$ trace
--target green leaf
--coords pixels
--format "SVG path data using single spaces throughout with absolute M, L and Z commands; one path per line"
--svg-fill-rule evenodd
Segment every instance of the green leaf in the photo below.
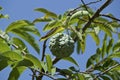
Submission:
M 82 41 L 78 40 L 77 43 L 77 53 L 79 54 L 81 49 L 80 42 Z
M 120 50 L 120 39 L 113 47 L 113 52 Z
M 100 48 L 97 48 L 96 51 L 97 52 L 88 59 L 86 67 L 89 68 L 87 67 L 94 66 L 95 62 L 98 63 L 100 61 L 101 57 L 102 56 L 100 56 L 102 51 L 101 50 Z
M 36 8 L 35 11 L 38 11 L 44 13 L 46 17 L 48 17 L 57 18 L 57 15 L 56 14 L 52 12 L 47 10 L 48 9 L 40 8 Z
M 82 54 L 83 53 L 85 52 L 86 43 L 85 45 L 85 40 L 80 42 Z
M 26 68 L 27 67 L 21 66 L 19 67 L 13 68 L 11 72 L 10 73 L 8 80 L 18 80 L 18 79 L 23 72 Z
M 22 60 L 22 56 L 17 53 L 12 51 L 7 51 L 9 52 L 5 52 L 1 54 L 0 55 L 0 64 L 2 64 L 0 67 L 0 71 L 7 67 L 8 66 L 9 66 L 18 62 Z
M 100 28 L 98 27 L 94 27 L 94 30 L 96 34 L 97 36 L 100 31 Z
M 78 76 L 78 80 L 85 80 L 85 78 L 83 74 L 77 73 L 76 76 Z
M 34 20 L 33 23 L 42 22 L 48 22 L 52 20 L 49 18 L 38 18 Z
M 47 68 L 47 64 L 45 62 L 41 62 L 41 65 L 45 72 L 46 73 L 48 69 Z
M 65 29 L 64 28 L 60 26 L 58 27 L 57 27 L 49 31 L 45 36 L 41 37 L 40 41 L 41 41 L 45 40 L 49 38 L 57 33 L 61 32 Z
M 56 68 L 55 67 L 51 69 L 51 75 L 55 75 L 56 71 Z
M 57 78 L 57 80 L 68 80 L 65 78 Z
M 94 65 L 94 61 L 96 57 L 96 55 L 92 55 L 88 60 L 86 66 L 87 68 Z
M 71 57 L 65 57 L 67 58 L 63 58 L 63 60 L 66 60 L 76 65 L 77 66 L 79 66 L 76 61 L 77 60 L 75 60 Z
M 9 59 L 9 60 L 14 62 L 15 61 L 19 61 L 23 59 L 21 55 L 13 51 L 9 51 L 5 52 L 2 54 L 1 55 Z
M 52 60 L 50 56 L 51 55 L 46 55 L 46 60 L 47 64 L 48 72 L 51 73 L 52 65 Z
M 92 33 L 89 33 L 92 37 L 96 43 L 97 47 L 100 43 L 100 40 L 98 35 L 94 32 L 90 32 Z
M 40 37 L 40 33 L 39 33 L 38 29 L 37 29 L 33 26 L 29 27 L 23 27 L 18 30 L 20 30 L 34 34 Z
M 100 29 L 104 31 L 108 36 L 112 37 L 112 33 L 111 32 L 108 28 L 103 25 L 100 25 Z
M 73 73 L 71 70 L 65 69 L 61 69 L 60 72 L 60 74 L 64 76 L 67 75 L 71 76 Z
M 103 40 L 102 51 L 102 57 L 103 59 L 106 53 L 107 43 L 107 35 L 105 35 Z
M 4 40 L 0 38 L 0 54 L 6 52 L 6 51 L 10 51 L 11 50 L 10 47 L 6 42 L 5 40 L 4 42 Z
M 116 52 L 114 53 L 109 57 L 112 58 L 120 58 L 120 52 Z
M 35 40 L 33 36 L 32 36 L 28 33 L 24 31 L 16 30 L 12 31 L 13 33 L 19 36 L 23 39 L 27 41 L 38 53 L 40 52 L 40 48 L 38 44 Z
M 1 60 L 0 58 L 0 64 L 3 64 L 1 65 L 0 66 L 0 71 L 7 67 L 8 66 L 14 63 L 15 62 L 10 61 L 7 59 L 4 58 L 6 57 L 1 56 L 5 59 L 3 59 Z
M 7 34 L 9 32 L 13 32 L 15 30 L 21 30 L 25 32 L 26 31 L 28 31 L 36 35 L 40 36 L 40 35 L 39 31 L 35 28 L 34 24 L 26 20 L 19 20 L 15 22 L 12 22 L 6 29 Z
M 43 31 L 51 30 L 52 29 L 57 27 L 58 26 L 54 26 L 57 22 L 57 20 L 53 20 L 51 21 L 44 27 Z
M 28 27 L 29 28 L 31 26 L 35 26 L 33 24 L 26 20 L 20 20 L 13 22 L 6 28 L 6 32 L 9 32 L 15 29 L 19 29 L 23 27 Z
M 111 50 L 113 45 L 114 39 L 110 39 L 109 42 L 108 46 L 107 44 L 107 49 L 106 50 L 107 54 L 109 54 Z
M 31 54 L 26 54 L 25 57 L 25 59 L 30 60 L 34 65 L 34 67 L 41 70 L 42 68 L 42 66 L 40 60 Z
M 9 19 L 9 17 L 6 13 L 6 15 L 0 14 L 0 19 L 3 18 Z
M 30 60 L 24 59 L 20 61 L 19 61 L 15 67 L 26 66 L 24 67 L 29 67 L 33 66 L 33 64 Z
M 79 11 L 78 11 L 71 16 L 70 20 L 81 17 L 87 15 L 89 15 L 88 11 L 85 11 L 81 10 Z
M 26 52 L 28 52 L 27 47 L 24 42 L 20 39 L 15 37 L 13 37 L 12 40 L 13 44 L 15 44 L 18 48 L 17 49 L 22 51 L 23 50 Z

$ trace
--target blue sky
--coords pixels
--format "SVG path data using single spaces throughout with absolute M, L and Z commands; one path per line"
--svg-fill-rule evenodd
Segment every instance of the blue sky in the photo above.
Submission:
M 5 30 L 6 27 L 12 22 L 18 20 L 24 19 L 32 21 L 36 18 L 44 16 L 42 15 L 44 14 L 37 12 L 34 11 L 35 8 L 39 8 L 40 7 L 45 8 L 58 14 L 62 14 L 67 10 L 69 9 L 78 7 L 81 2 L 79 1 L 81 0 L 0 0 L 0 6 L 2 6 L 4 8 L 0 13 L 7 14 L 10 16 L 10 19 L 6 20 L 8 19 L 1 19 L 0 22 L 0 29 Z M 77 52 L 73 52 L 75 53 L 72 56 L 76 59 L 80 66 L 80 69 L 84 71 L 85 67 L 85 64 L 87 60 L 90 56 L 92 54 L 94 54 L 96 47 L 95 43 L 94 42 L 89 35 L 87 38 L 87 44 L 85 54 L 83 55 L 80 54 L 80 55 L 75 54 Z M 110 13 L 114 14 L 117 18 L 120 18 L 120 0 L 114 0 L 112 4 L 103 11 L 103 13 Z M 0 79 L 2 80 L 6 80 L 6 79 L 8 76 L 8 74 L 10 70 L 11 69 L 8 68 L 4 69 L 4 70 L 0 72 Z M 30 80 L 30 75 L 29 77 L 30 72 L 29 69 L 28 71 L 24 71 L 26 72 L 21 76 L 19 80 L 28 80 L 26 79 Z M 55 65 L 60 67 L 62 68 L 67 67 L 72 64 L 67 65 L 69 64 L 68 63 L 64 61 L 64 62 L 61 61 L 58 63 L 62 65 Z M 41 34 L 45 34 L 41 32 L 43 27 L 43 24 L 38 24 L 36 25 L 39 30 L 40 30 Z M 101 4 L 101 3 L 97 3 L 97 5 L 93 5 L 91 6 L 95 11 Z M 85 2 L 92 1 L 96 1 L 94 0 L 85 0 Z M 36 53 L 33 55 L 39 56 Z M 34 53 L 34 49 L 33 51 L 30 51 Z M 50 53 L 49 50 L 48 53 Z M 46 80 L 46 79 L 47 78 L 43 79 Z M 66 65 L 63 65 L 64 64 Z

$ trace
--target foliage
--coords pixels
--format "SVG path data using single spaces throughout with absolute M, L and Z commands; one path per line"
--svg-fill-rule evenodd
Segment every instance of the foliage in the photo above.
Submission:
M 40 80 L 45 76 L 46 76 L 54 80 L 120 80 L 120 62 L 116 60 L 116 59 L 120 58 L 120 32 L 118 32 L 119 27 L 120 29 L 119 19 L 115 18 L 112 14 L 104 15 L 106 14 L 101 14 L 101 11 L 110 4 L 112 0 L 106 0 L 106 1 L 98 10 L 94 11 L 89 6 L 92 2 L 88 4 L 86 4 L 81 0 L 83 3 L 80 7 L 76 8 L 75 9 L 66 11 L 63 15 L 59 15 L 55 14 L 55 13 L 43 8 L 36 8 L 35 11 L 41 12 L 45 14 L 44 16 L 40 18 L 36 18 L 36 19 L 30 22 L 29 20 L 21 20 L 15 21 L 8 25 L 8 26 L 5 31 L 1 30 L 0 31 L 0 65 L 0 71 L 7 67 L 8 66 L 10 66 L 12 70 L 9 75 L 8 80 L 18 80 L 20 75 L 27 69 L 31 70 L 33 74 L 32 76 L 32 80 Z M 87 36 L 91 36 L 96 44 L 97 48 L 95 54 L 91 55 L 86 64 L 86 71 L 81 71 L 75 67 L 80 67 L 77 62 L 72 56 L 60 58 L 56 58 L 52 61 L 52 55 L 48 54 L 46 54 L 46 43 L 49 39 L 51 37 L 58 33 L 65 33 L 72 37 L 75 43 L 76 49 L 77 54 L 84 53 L 86 49 L 86 45 Z M 66 60 L 74 64 L 76 66 L 71 66 L 65 69 L 61 69 L 54 65 L 61 59 Z M 48 31 L 47 35 L 41 36 L 39 31 L 35 25 L 39 22 L 46 22 L 46 24 L 43 29 L 44 32 Z M 30 44 L 33 48 L 38 54 L 42 54 L 42 58 L 40 59 L 33 55 L 26 44 L 26 43 Z M 37 37 L 41 37 L 41 39 L 40 40 L 41 43 L 43 43 L 43 47 L 40 47 L 38 44 L 40 43 L 36 40 L 35 36 Z M 3 14 L 0 14 L 0 18 L 7 18 L 9 17 Z M 104 34 L 104 38 L 103 40 L 99 37 L 101 37 L 100 33 Z M 117 42 L 116 40 L 113 36 L 115 35 L 119 36 L 118 37 Z M 43 48 L 43 49 L 42 53 L 40 53 L 40 48 Z M 56 75 L 61 75 L 61 77 L 56 77 Z M 2 7 L 0 7 L 1 11 Z

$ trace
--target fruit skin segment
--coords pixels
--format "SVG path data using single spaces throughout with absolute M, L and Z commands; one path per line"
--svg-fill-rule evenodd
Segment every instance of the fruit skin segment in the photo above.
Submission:
M 68 57 L 73 53 L 74 49 L 74 41 L 69 35 L 62 33 L 58 33 L 52 37 L 51 38 L 49 44 L 50 52 L 51 50 L 52 54 L 58 58 L 61 58 Z

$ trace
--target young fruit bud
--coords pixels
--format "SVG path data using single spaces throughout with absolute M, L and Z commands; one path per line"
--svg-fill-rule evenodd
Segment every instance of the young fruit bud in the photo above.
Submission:
M 52 37 L 51 38 L 49 44 L 50 52 L 51 50 L 52 54 L 58 58 L 61 58 L 68 57 L 73 53 L 74 49 L 74 41 L 73 40 L 69 35 L 61 33 L 58 33 Z

